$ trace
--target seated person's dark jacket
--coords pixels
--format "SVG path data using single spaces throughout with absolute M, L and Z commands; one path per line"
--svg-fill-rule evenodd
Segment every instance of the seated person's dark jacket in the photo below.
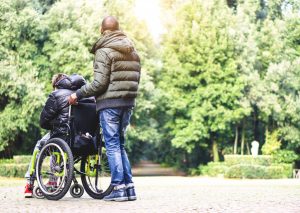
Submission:
M 79 75 L 73 74 L 73 75 L 60 79 L 55 85 L 57 89 L 50 94 L 42 111 L 40 117 L 40 126 L 45 129 L 51 130 L 50 135 L 51 138 L 55 137 L 59 137 L 65 139 L 68 128 L 67 129 L 68 118 L 69 106 L 68 101 L 68 97 L 78 89 L 86 83 L 83 77 Z

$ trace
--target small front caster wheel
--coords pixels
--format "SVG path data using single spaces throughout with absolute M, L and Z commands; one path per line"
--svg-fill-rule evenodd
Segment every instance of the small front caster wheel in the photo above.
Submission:
M 84 188 L 79 184 L 73 184 L 70 188 L 70 192 L 71 196 L 75 198 L 79 198 L 83 195 L 84 191 Z
M 44 199 L 45 198 L 44 195 L 41 190 L 37 185 L 35 188 L 34 186 L 33 195 L 34 197 L 38 199 Z

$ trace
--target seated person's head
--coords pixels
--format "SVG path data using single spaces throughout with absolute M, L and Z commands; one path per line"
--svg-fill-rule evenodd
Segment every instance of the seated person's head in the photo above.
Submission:
M 52 83 L 53 89 L 56 89 L 57 87 L 57 83 L 62 79 L 68 77 L 67 75 L 62 73 L 57 73 L 59 74 L 54 74 L 52 78 Z

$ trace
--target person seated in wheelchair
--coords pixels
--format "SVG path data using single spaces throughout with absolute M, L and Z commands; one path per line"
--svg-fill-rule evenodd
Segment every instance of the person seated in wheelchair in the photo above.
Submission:
M 68 97 L 87 82 L 85 80 L 82 76 L 75 74 L 69 76 L 65 74 L 60 73 L 53 76 L 52 79 L 52 85 L 54 90 L 51 92 L 40 115 L 40 126 L 45 129 L 50 130 L 47 134 L 42 137 L 36 144 L 34 150 L 29 166 L 28 170 L 25 175 L 26 180 L 27 178 L 27 183 L 25 187 L 25 197 L 28 198 L 32 197 L 33 190 L 34 186 L 35 174 L 35 164 L 38 152 L 39 152 L 44 144 L 51 138 L 60 138 L 67 141 L 69 108 Z M 56 185 L 56 178 L 54 177 L 49 179 L 48 185 Z

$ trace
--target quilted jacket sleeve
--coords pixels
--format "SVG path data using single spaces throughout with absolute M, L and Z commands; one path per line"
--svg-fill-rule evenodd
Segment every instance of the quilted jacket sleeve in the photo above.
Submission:
M 94 67 L 94 80 L 89 84 L 87 84 L 81 87 L 81 89 L 77 90 L 76 94 L 79 100 L 80 98 L 86 97 L 97 96 L 105 92 L 107 89 L 109 85 L 111 68 L 111 60 L 107 55 L 107 54 L 104 50 L 100 49 L 98 49 L 95 54 Z
M 53 128 L 51 122 L 57 115 L 57 106 L 56 99 L 53 94 L 50 94 L 42 111 L 40 117 L 40 126 L 45 129 L 50 130 Z

